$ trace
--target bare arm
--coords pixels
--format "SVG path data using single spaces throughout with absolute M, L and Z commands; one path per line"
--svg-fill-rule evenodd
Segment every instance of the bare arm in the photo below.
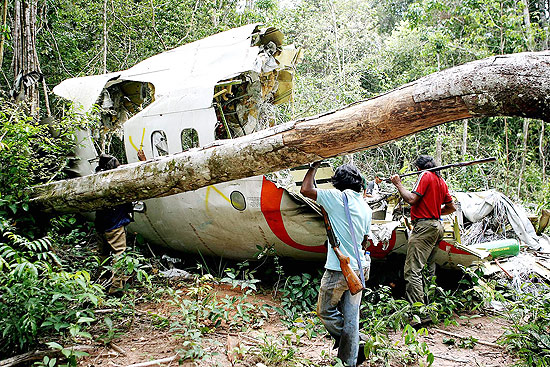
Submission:
M 452 213 L 456 211 L 456 207 L 453 201 L 449 203 L 445 203 L 441 211 L 441 215 L 447 215 Z
M 399 175 L 393 175 L 391 178 L 392 183 L 395 185 L 400 194 L 404 200 L 406 202 L 411 205 L 415 205 L 416 204 L 421 200 L 421 196 L 418 195 L 406 189 L 403 185 L 401 179 Z
M 368 241 L 368 237 L 369 236 L 365 235 L 361 244 L 361 248 L 366 251 L 367 249 L 370 245 Z
M 317 189 L 314 184 L 314 179 L 317 169 L 321 163 L 321 161 L 317 161 L 312 164 L 309 169 L 304 178 L 301 186 L 300 193 L 306 197 L 315 200 L 317 199 Z

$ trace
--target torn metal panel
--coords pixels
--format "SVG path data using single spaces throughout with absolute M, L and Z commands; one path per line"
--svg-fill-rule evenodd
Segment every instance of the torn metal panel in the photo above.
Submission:
M 172 154 L 184 150 L 177 131 L 174 136 L 166 130 L 172 125 L 178 128 L 184 118 L 187 125 L 196 131 L 201 146 L 211 143 L 216 139 L 232 138 L 252 133 L 273 125 L 275 121 L 274 104 L 291 100 L 286 98 L 276 100 L 279 83 L 279 72 L 284 71 L 285 88 L 282 92 L 288 94 L 292 87 L 291 72 L 301 53 L 293 47 L 282 47 L 282 33 L 274 28 L 260 29 L 257 23 L 220 33 L 151 57 L 126 70 L 109 74 L 68 79 L 54 88 L 54 93 L 73 101 L 78 112 L 89 112 L 94 103 L 98 105 L 100 114 L 98 118 L 101 128 L 90 131 L 94 145 L 78 152 L 82 162 L 73 167 L 74 175 L 89 175 L 90 170 L 85 161 L 94 161 L 100 151 L 109 153 L 113 135 L 124 141 L 125 150 L 130 153 L 135 149 L 143 148 L 147 157 L 156 157 L 167 153 Z M 164 153 L 160 153 L 157 142 L 152 142 L 156 130 L 163 130 L 167 137 Z M 132 162 L 137 160 L 134 154 L 128 154 L 127 161 Z M 204 119 L 202 125 L 198 119 Z
M 97 101 L 104 87 L 109 80 L 119 77 L 121 73 L 108 73 L 108 74 L 89 76 L 69 79 L 64 81 L 55 87 L 54 87 L 53 92 L 57 95 L 66 99 L 73 101 L 75 110 L 82 113 L 88 112 Z
M 398 221 L 391 221 L 386 223 L 373 223 L 371 227 L 371 232 L 369 236 L 372 240 L 374 246 L 382 246 L 382 250 L 385 251 L 388 249 L 393 233 L 402 223 Z
M 507 284 L 519 294 L 528 293 L 534 294 L 547 293 L 550 289 L 550 258 L 546 255 L 534 252 L 524 251 L 517 256 L 483 263 L 482 268 L 485 277 L 498 278 L 499 282 Z
M 284 70 L 279 72 L 278 81 L 278 87 L 276 92 L 273 97 L 273 104 L 279 104 L 291 102 L 293 98 L 293 76 L 291 71 Z
M 293 45 L 286 45 L 288 46 L 283 46 L 279 54 L 275 56 L 275 57 L 279 63 L 287 68 L 292 68 L 303 60 L 303 49 L 297 48 Z
M 309 166 L 301 166 L 290 169 L 276 172 L 266 175 L 266 177 L 274 183 L 277 187 L 282 188 L 299 204 L 309 206 L 316 213 L 320 216 L 323 216 L 319 205 L 315 201 L 304 196 L 300 192 L 300 190 L 303 179 L 309 168 Z M 316 177 L 316 184 L 318 188 L 325 189 L 330 189 L 334 188 L 331 183 L 330 180 L 334 173 L 333 168 L 327 162 L 323 162 L 317 170 Z
M 93 104 L 97 102 L 103 89 L 107 87 L 107 82 L 115 78 L 119 81 L 138 81 L 154 85 L 156 98 L 173 94 L 180 95 L 182 90 L 194 89 L 197 95 L 208 95 L 210 98 L 181 99 L 180 108 L 186 110 L 210 107 L 214 87 L 218 81 L 239 73 L 251 70 L 257 61 L 259 46 L 251 45 L 253 32 L 261 34 L 258 29 L 258 24 L 251 24 L 212 36 L 151 57 L 124 71 L 109 74 L 68 79 L 64 81 L 54 88 L 54 93 L 77 103 L 80 111 L 85 112 L 89 111 Z

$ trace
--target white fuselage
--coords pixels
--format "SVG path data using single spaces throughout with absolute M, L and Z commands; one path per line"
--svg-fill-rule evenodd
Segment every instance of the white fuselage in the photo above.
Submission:
M 296 202 L 287 192 L 262 176 L 248 178 L 210 186 L 197 190 L 168 197 L 146 200 L 146 213 L 136 213 L 135 222 L 130 225 L 129 229 L 138 232 L 153 243 L 178 250 L 239 259 L 252 258 L 260 247 L 273 246 L 278 255 L 302 259 L 318 259 L 324 257 L 325 230 L 320 216 L 304 204 Z M 129 162 L 137 161 L 136 146 L 139 142 L 147 157 L 156 157 L 159 153 L 154 144 L 154 133 L 162 132 L 166 137 L 168 154 L 174 154 L 182 151 L 181 135 L 183 131 L 191 129 L 196 130 L 201 147 L 215 141 L 214 133 L 217 122 L 214 108 L 209 107 L 192 111 L 174 111 L 168 115 L 150 108 L 144 110 L 124 124 L 124 138 L 126 153 Z
M 217 34 L 151 57 L 126 70 L 107 74 L 68 79 L 53 89 L 56 94 L 74 102 L 74 107 L 82 113 L 92 112 L 94 104 L 99 105 L 102 126 L 96 131 L 79 131 L 76 154 L 80 159 L 72 170 L 74 174 L 82 176 L 94 173 L 99 155 L 107 145 L 105 130 L 115 135 L 122 129 L 123 146 L 129 164 L 137 161 L 137 150 L 142 149 L 149 160 L 212 144 L 223 144 L 224 139 L 259 130 L 270 114 L 262 115 L 268 100 L 275 104 L 291 100 L 293 67 L 300 57 L 299 49 L 282 47 L 282 34 L 272 27 L 262 31 L 253 24 Z M 145 201 L 145 212 L 135 214 L 135 220 L 128 228 L 142 235 L 151 243 L 181 251 L 237 259 L 252 259 L 263 248 L 272 247 L 277 255 L 298 259 L 321 260 L 326 257 L 326 233 L 321 216 L 306 199 L 295 193 L 296 185 L 304 176 L 291 180 L 268 179 L 264 175 L 213 185 L 193 191 Z M 402 228 L 392 231 L 392 238 L 371 248 L 374 257 L 384 257 L 391 251 L 406 253 L 406 231 Z M 451 263 L 452 246 L 443 247 L 437 263 Z M 242 169 L 235 163 L 234 170 Z

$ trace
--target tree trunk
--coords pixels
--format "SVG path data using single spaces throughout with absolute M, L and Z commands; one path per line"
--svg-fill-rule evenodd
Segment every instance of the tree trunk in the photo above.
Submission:
M 3 56 L 5 39 L 5 35 L 4 31 L 6 30 L 7 22 L 7 14 L 8 2 L 9 1 L 5 0 L 3 2 L 2 24 L 2 34 L 0 37 L 0 69 L 2 66 L 3 60 Z
M 528 136 L 528 132 L 530 120 L 526 117 L 523 122 L 523 142 L 522 159 L 519 176 L 517 192 L 517 196 L 520 197 L 523 177 L 523 175 L 525 171 L 526 165 L 526 161 Z
M 435 156 L 435 160 L 438 165 L 441 165 L 442 159 L 442 127 L 438 125 L 436 132 L 436 145 Z M 440 54 L 438 53 L 436 54 L 437 58 L 437 70 L 441 72 Z
M 342 158 L 344 158 L 343 160 L 345 164 L 355 165 L 355 161 L 354 156 L 353 154 L 347 154 Z
M 510 175 L 509 173 L 510 169 L 509 156 L 509 142 L 508 131 L 509 133 L 508 121 L 506 117 L 504 119 L 505 127 L 504 125 L 505 137 L 505 152 L 506 168 L 505 166 L 506 172 L 505 193 L 508 197 L 509 187 L 509 179 Z
M 505 35 L 505 28 L 504 30 L 505 25 L 501 23 L 499 23 L 500 43 L 500 53 L 501 55 L 504 54 L 504 48 L 506 40 Z M 504 3 L 502 2 L 500 2 L 500 19 L 504 19 Z
M 546 163 L 544 151 L 544 143 L 545 125 L 545 121 L 541 119 L 541 129 L 539 139 L 539 153 L 541 161 L 541 169 L 542 179 L 543 185 L 546 184 Z
M 107 44 L 108 38 L 107 17 L 107 0 L 104 0 L 103 9 L 103 73 L 106 74 L 107 72 L 107 51 L 108 49 Z
M 535 49 L 535 45 L 534 36 L 531 24 L 529 9 L 529 4 L 528 0 L 521 0 L 523 4 L 523 11 L 526 40 L 527 47 L 528 51 L 534 51 Z
M 442 133 L 439 125 L 437 128 L 436 142 L 435 159 L 435 160 L 438 165 L 441 165 L 442 159 Z
M 13 46 L 14 44 L 14 76 L 16 77 L 20 74 L 26 74 L 35 71 L 39 71 L 38 60 L 35 56 L 35 50 L 37 3 L 35 0 L 15 0 L 14 7 Z M 38 112 L 39 100 L 39 85 L 36 83 L 26 88 L 26 97 L 30 102 L 30 113 L 35 116 Z
M 549 5 L 547 0 L 539 0 L 540 17 L 541 29 L 543 30 L 542 41 L 542 46 L 544 50 L 547 50 L 549 46 L 549 39 L 550 35 L 549 28 L 550 24 L 549 19 L 550 15 L 549 13 L 550 9 L 548 5 Z
M 90 210 L 136 200 L 172 195 L 214 184 L 267 173 L 326 158 L 372 148 L 443 123 L 478 116 L 519 116 L 542 119 L 550 117 L 550 52 L 499 56 L 477 61 L 433 74 L 372 99 L 356 103 L 342 109 L 311 118 L 294 121 L 246 136 L 173 155 L 127 165 L 111 171 L 34 187 L 31 193 L 32 203 L 44 210 L 65 212 Z
M 340 83 L 345 83 L 344 73 L 343 68 L 343 55 L 340 54 L 340 50 L 338 30 L 336 14 L 332 0 L 328 0 L 328 5 L 330 9 L 331 13 L 332 22 L 332 26 L 334 34 L 334 45 L 337 64 L 338 74 Z
M 461 150 L 461 155 L 464 160 L 467 152 L 467 148 L 468 128 L 468 119 L 465 119 L 463 122 L 463 134 Z

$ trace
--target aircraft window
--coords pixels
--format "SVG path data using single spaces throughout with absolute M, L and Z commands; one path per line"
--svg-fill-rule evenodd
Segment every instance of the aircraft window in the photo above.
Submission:
M 107 83 L 96 102 L 97 108 L 96 112 L 101 122 L 98 126 L 92 128 L 92 135 L 97 138 L 98 150 L 105 152 L 110 152 L 119 158 L 123 157 L 122 164 L 126 161 L 123 142 L 121 146 L 115 137 L 122 136 L 123 126 L 125 122 L 140 112 L 154 101 L 154 96 L 155 90 L 153 84 L 135 81 L 125 81 L 113 79 Z M 117 154 L 121 151 L 121 155 Z
M 166 135 L 164 131 L 155 131 L 152 133 L 151 140 L 153 148 L 153 157 L 156 157 L 168 155 L 168 147 Z
M 230 195 L 230 199 L 232 206 L 236 209 L 240 211 L 244 211 L 246 208 L 246 202 L 245 198 L 241 192 L 237 191 L 233 191 Z
M 198 134 L 196 130 L 192 128 L 187 128 L 189 129 L 184 129 L 181 134 L 181 139 L 182 151 L 186 151 L 192 148 L 198 147 L 199 145 L 199 141 Z

